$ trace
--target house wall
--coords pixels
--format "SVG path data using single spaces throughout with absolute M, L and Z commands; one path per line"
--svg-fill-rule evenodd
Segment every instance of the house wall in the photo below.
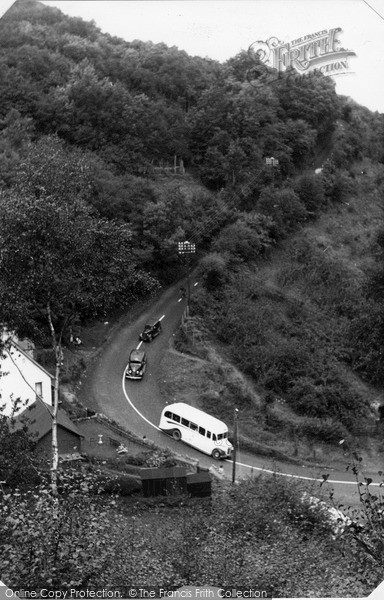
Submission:
M 81 452 L 81 437 L 65 429 L 58 425 L 57 431 L 59 454 L 70 454 L 76 452 Z M 50 459 L 52 452 L 52 435 L 49 431 L 45 436 L 40 439 L 37 445 L 36 450 L 40 455 Z
M 36 399 L 36 384 L 41 384 L 41 398 L 47 405 L 52 405 L 52 380 L 49 374 L 37 364 L 15 347 L 11 346 L 10 350 L 3 353 L 0 357 L 0 406 L 5 405 L 2 415 L 9 416 L 12 411 L 12 401 L 20 398 L 23 404 L 15 414 L 24 410 L 26 405 L 33 403 Z

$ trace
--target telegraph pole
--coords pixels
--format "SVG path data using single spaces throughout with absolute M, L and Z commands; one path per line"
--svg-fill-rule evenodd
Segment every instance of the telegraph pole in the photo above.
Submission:
M 272 182 L 274 186 L 274 167 L 277 167 L 279 164 L 279 160 L 274 158 L 275 157 L 266 157 L 265 161 L 267 165 L 272 167 Z
M 233 447 L 234 445 L 233 454 L 232 475 L 232 482 L 234 485 L 236 478 L 236 461 L 237 441 L 237 424 L 238 410 L 236 407 L 234 410 L 234 442 Z
M 195 254 L 196 250 L 196 246 L 195 243 L 190 243 L 188 240 L 183 242 L 178 242 L 178 254 L 186 256 L 187 272 L 187 314 L 189 314 L 190 300 L 190 255 Z

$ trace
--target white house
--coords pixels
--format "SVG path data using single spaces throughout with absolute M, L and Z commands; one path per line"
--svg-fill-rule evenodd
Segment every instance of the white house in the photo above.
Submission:
M 21 347 L 21 345 L 13 338 L 9 338 L 4 349 L 0 351 L 0 408 L 2 407 L 1 413 L 6 416 L 10 416 L 12 413 L 14 401 L 20 399 L 20 404 L 14 414 L 18 414 L 34 402 L 41 400 L 51 407 L 53 403 L 53 376 L 35 361 L 31 353 Z

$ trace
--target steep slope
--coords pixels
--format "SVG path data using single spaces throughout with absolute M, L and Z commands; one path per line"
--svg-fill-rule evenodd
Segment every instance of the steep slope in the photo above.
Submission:
M 197 386 L 195 373 L 192 384 L 185 367 L 182 380 L 167 371 L 167 389 L 171 389 L 175 376 L 177 381 L 180 397 L 189 396 L 191 401 L 230 421 L 233 407 L 239 407 L 242 431 L 260 447 L 260 442 L 291 455 L 313 456 L 320 461 L 331 453 L 341 457 L 342 450 L 336 450 L 342 437 L 362 446 L 369 452 L 380 449 L 380 437 L 376 437 L 379 405 L 382 401 L 381 390 L 366 377 L 362 379 L 357 368 L 351 331 L 369 308 L 365 294 L 367 278 L 376 261 L 375 239 L 382 226 L 382 200 L 378 190 L 383 170 L 381 165 L 356 164 L 353 189 L 341 203 L 332 204 L 314 220 L 282 242 L 264 258 L 239 268 L 230 281 L 214 290 L 207 288 L 206 271 L 201 271 L 202 285 L 193 304 L 194 319 L 188 329 L 181 332 L 176 342 L 179 349 L 195 354 L 207 361 Z M 234 367 L 242 370 L 248 382 L 246 388 L 232 373 Z M 164 357 L 165 370 L 169 360 Z

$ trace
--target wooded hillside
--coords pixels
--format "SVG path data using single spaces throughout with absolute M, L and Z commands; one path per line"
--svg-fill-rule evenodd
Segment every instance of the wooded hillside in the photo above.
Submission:
M 90 263 L 88 273 L 95 290 L 109 273 L 110 294 L 92 295 L 91 288 L 78 288 L 70 260 L 80 260 L 74 246 L 68 256 L 68 289 L 77 290 L 68 308 L 56 303 L 54 313 L 64 332 L 73 314 L 88 319 L 151 294 L 183 273 L 175 245 L 186 238 L 196 242 L 202 264 L 205 295 L 196 307 L 223 342 L 235 345 L 234 358 L 264 389 L 285 396 L 293 408 L 318 419 L 330 416 L 347 427 L 367 412 L 367 403 L 334 365 L 344 365 L 373 384 L 382 385 L 382 234 L 371 240 L 379 262 L 368 265 L 371 270 L 352 283 L 352 274 L 301 240 L 294 255 L 302 272 L 311 270 L 313 302 L 329 304 L 332 314 L 343 326 L 342 337 L 319 346 L 308 329 L 298 330 L 303 314 L 279 317 L 272 303 L 262 309 L 253 282 L 254 272 L 284 243 L 323 214 L 365 190 L 360 181 L 362 164 L 378 165 L 370 176 L 371 187 L 366 200 L 379 205 L 383 187 L 383 117 L 335 93 L 334 81 L 316 72 L 302 77 L 291 71 L 277 74 L 243 52 L 223 64 L 190 55 L 174 47 L 135 40 L 128 42 L 103 33 L 94 25 L 33 1 L 19 0 L 0 21 L 0 176 L 2 217 L 0 237 L 3 319 L 16 326 L 31 300 L 20 301 L 21 289 L 40 289 L 37 302 L 46 307 L 61 271 L 60 248 L 87 225 L 91 234 L 84 256 L 97 245 L 101 274 Z M 53 232 L 50 211 L 66 213 L 70 220 Z M 39 317 L 35 315 L 23 332 L 38 337 Z M 265 308 L 271 329 L 259 332 L 257 322 Z M 222 313 L 225 304 L 228 323 L 222 333 L 214 315 Z M 341 281 L 351 297 L 338 297 L 335 290 Z M 47 211 L 38 233 L 33 226 L 41 212 Z M 125 256 L 114 251 L 115 261 L 109 258 L 119 239 Z M 238 279 L 245 281 L 243 298 L 238 296 Z M 15 253 L 19 239 L 27 240 L 22 253 Z M 10 273 L 18 273 L 22 282 L 18 288 Z M 182 161 L 186 172 L 171 170 Z M 31 278 L 31 260 L 38 270 Z M 56 238 L 52 248 L 43 241 Z M 325 288 L 333 292 L 324 301 Z M 322 166 L 321 175 L 313 171 Z

